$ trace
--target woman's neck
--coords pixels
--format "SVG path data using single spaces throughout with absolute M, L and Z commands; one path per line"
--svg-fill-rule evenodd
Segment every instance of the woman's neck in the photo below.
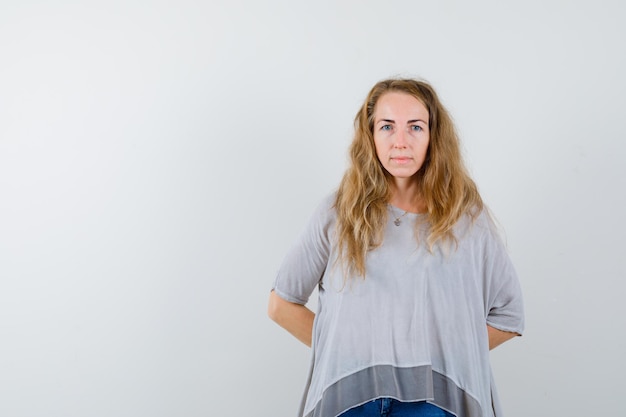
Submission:
M 414 213 L 422 213 L 426 211 L 426 206 L 422 196 L 421 195 L 417 181 L 413 178 L 407 179 L 400 179 L 396 178 L 395 181 L 390 184 L 391 188 L 391 195 L 389 203 L 402 210 Z

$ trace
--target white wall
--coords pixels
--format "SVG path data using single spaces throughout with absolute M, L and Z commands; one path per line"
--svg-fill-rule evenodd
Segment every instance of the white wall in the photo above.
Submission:
M 455 118 L 464 141 L 467 160 L 483 194 L 507 232 L 509 246 L 526 294 L 527 335 L 492 352 L 494 369 L 508 417 L 552 416 L 626 415 L 622 398 L 626 323 L 624 244 L 626 127 L 622 113 L 626 108 L 625 3 L 617 1 L 440 2 L 394 1 L 244 1 L 240 2 L 162 1 L 0 1 L 0 416 L 294 416 L 308 365 L 308 350 L 266 318 L 266 298 L 281 258 L 319 200 L 336 186 L 344 169 L 354 114 L 372 84 L 394 74 L 422 77 L 434 84 Z

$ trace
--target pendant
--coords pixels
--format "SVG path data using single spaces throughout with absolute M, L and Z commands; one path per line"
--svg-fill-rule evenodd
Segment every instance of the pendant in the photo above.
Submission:
M 399 218 L 395 219 L 394 222 L 395 226 L 399 226 L 401 222 Z

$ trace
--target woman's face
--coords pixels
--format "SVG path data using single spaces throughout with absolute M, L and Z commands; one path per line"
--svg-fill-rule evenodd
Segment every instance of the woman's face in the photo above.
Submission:
M 384 168 L 397 180 L 410 178 L 416 174 L 423 165 L 429 145 L 429 114 L 424 104 L 409 94 L 401 92 L 387 92 L 380 97 L 375 107 L 373 133 L 377 156 Z

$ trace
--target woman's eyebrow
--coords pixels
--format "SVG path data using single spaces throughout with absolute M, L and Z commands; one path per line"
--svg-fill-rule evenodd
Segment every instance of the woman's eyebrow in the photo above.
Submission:
M 389 123 L 393 123 L 393 124 L 397 123 L 393 120 L 391 119 L 380 119 L 375 122 L 377 123 L 384 122 Z M 407 123 L 412 123 L 421 122 L 427 124 L 427 122 L 421 119 L 410 119 L 412 120 L 408 120 Z

